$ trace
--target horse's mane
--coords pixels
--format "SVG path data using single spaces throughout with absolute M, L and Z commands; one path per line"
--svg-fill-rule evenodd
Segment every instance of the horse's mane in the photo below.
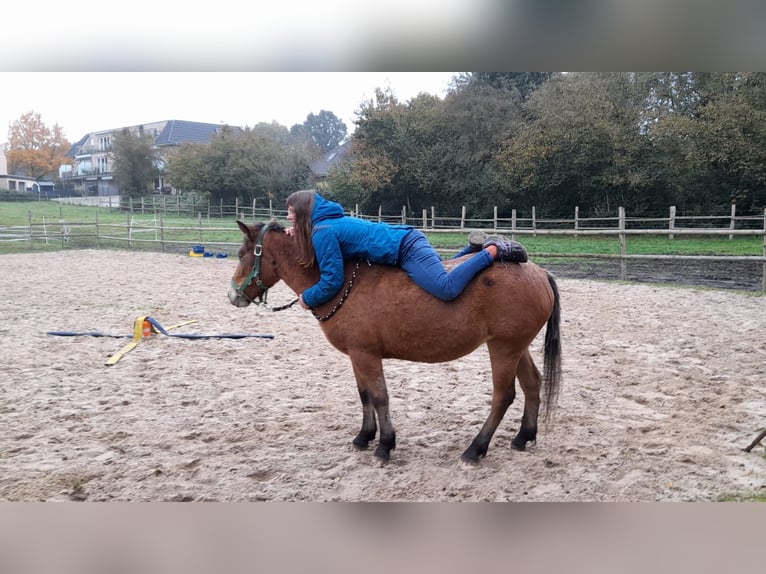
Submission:
M 256 225 L 256 227 L 259 231 L 265 224 L 267 231 L 277 231 L 282 232 L 285 228 L 277 219 L 273 219 L 268 222 L 263 222 Z

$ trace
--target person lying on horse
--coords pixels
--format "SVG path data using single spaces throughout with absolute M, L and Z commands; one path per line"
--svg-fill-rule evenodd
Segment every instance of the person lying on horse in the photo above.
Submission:
M 317 263 L 320 273 L 319 281 L 299 294 L 299 304 L 305 309 L 316 307 L 328 301 L 342 289 L 344 282 L 344 260 L 362 259 L 371 263 L 398 266 L 419 286 L 432 295 L 444 301 L 454 300 L 479 272 L 491 266 L 496 261 L 522 263 L 528 260 L 526 249 L 516 241 L 503 241 L 498 238 L 488 238 L 476 255 L 461 262 L 450 270 L 445 269 L 441 257 L 421 231 L 411 226 L 369 221 L 345 215 L 343 207 L 312 190 L 301 190 L 290 195 L 287 200 L 287 218 L 294 226 L 284 230 L 295 237 L 299 254 L 299 263 L 306 268 Z

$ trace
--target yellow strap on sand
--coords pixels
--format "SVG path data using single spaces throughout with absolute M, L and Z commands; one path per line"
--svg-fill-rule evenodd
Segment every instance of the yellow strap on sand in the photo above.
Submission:
M 150 316 L 140 316 L 135 319 L 134 324 L 133 338 L 131 342 L 126 345 L 107 360 L 105 364 L 109 366 L 116 364 L 122 357 L 136 347 L 144 337 L 144 323 L 147 322 L 152 333 L 159 333 L 150 320 Z M 196 320 L 190 320 L 165 328 L 166 332 L 181 326 L 197 322 Z

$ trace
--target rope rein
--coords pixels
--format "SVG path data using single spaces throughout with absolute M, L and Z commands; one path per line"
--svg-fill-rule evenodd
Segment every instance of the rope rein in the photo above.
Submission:
M 360 265 L 360 261 L 357 261 L 348 283 L 341 297 L 331 310 L 325 316 L 320 316 L 312 306 L 311 311 L 314 317 L 321 322 L 329 320 L 342 306 L 348 297 L 356 279 L 358 270 Z
M 296 298 L 291 302 L 285 305 L 270 308 L 271 312 L 282 311 L 288 309 L 294 305 L 300 300 Z M 265 301 L 263 304 L 265 305 Z

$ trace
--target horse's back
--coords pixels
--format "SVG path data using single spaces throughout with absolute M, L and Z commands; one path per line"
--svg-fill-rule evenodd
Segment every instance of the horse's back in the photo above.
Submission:
M 478 274 L 461 295 L 451 301 L 443 301 L 434 297 L 415 284 L 400 268 L 374 265 L 360 265 L 353 287 L 342 309 L 331 319 L 321 324 L 328 340 L 342 352 L 359 351 L 378 355 L 382 357 L 427 362 L 439 362 L 453 360 L 470 352 L 490 339 L 501 339 L 519 348 L 526 348 L 546 323 L 553 309 L 554 294 L 546 271 L 532 262 L 520 264 L 498 263 Z M 448 267 L 458 262 L 447 262 Z

